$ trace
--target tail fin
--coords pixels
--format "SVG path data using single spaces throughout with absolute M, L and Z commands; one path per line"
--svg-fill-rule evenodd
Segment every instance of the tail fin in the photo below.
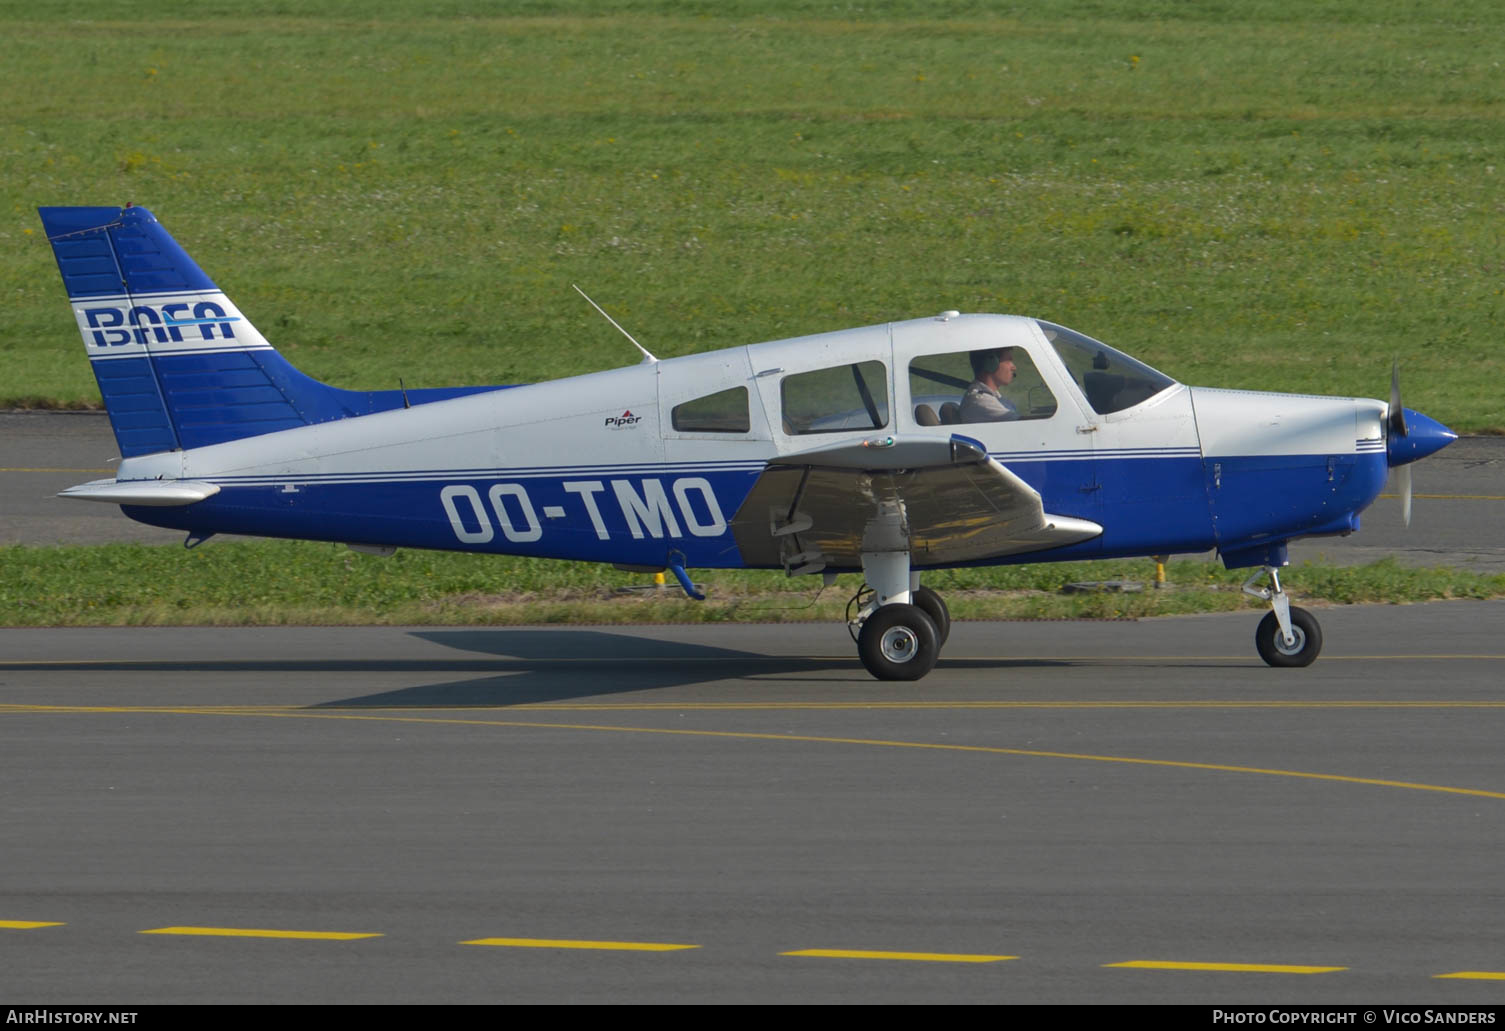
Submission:
M 375 412 L 494 388 L 457 388 L 446 390 L 357 392 L 328 387 L 288 364 L 144 207 L 129 207 L 43 207 L 39 209 L 123 457 L 197 447 L 325 421 Z

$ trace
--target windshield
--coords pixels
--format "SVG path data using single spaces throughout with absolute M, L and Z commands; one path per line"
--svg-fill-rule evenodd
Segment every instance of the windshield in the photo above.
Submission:
M 1072 377 L 1081 388 L 1089 404 L 1097 414 L 1105 415 L 1125 410 L 1146 400 L 1176 383 L 1171 378 L 1115 349 L 1067 328 L 1041 320 L 1036 320 L 1043 333 L 1053 346 Z

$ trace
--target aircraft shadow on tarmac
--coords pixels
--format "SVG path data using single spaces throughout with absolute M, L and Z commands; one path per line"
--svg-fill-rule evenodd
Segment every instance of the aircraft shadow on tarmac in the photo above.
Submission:
M 589 630 L 507 630 L 438 630 L 413 633 L 414 637 L 449 648 L 496 657 L 479 664 L 470 659 L 457 664 L 467 671 L 494 672 L 501 675 L 413 687 L 321 703 L 313 708 L 390 707 L 450 708 L 516 705 L 601 696 L 741 678 L 814 674 L 862 685 L 876 684 L 856 660 L 843 656 L 774 656 L 728 648 Z M 944 661 L 944 667 L 1004 667 L 1069 665 L 1063 662 L 972 660 Z M 453 667 L 442 660 L 413 665 L 435 671 Z

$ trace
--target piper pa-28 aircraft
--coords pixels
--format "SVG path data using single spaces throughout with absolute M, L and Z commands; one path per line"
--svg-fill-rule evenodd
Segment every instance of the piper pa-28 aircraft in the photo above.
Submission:
M 40 212 L 122 454 L 116 477 L 69 488 L 62 496 L 117 504 L 133 520 L 186 531 L 191 546 L 217 532 L 341 542 L 366 551 L 410 547 L 598 561 L 644 570 L 668 570 L 697 598 L 688 568 L 783 568 L 790 576 L 862 572 L 851 626 L 863 664 L 878 679 L 919 679 L 932 668 L 950 630 L 945 602 L 921 582 L 923 571 L 943 567 L 1218 551 L 1227 567 L 1254 569 L 1244 589 L 1271 605 L 1256 631 L 1257 651 L 1270 666 L 1307 666 L 1322 648 L 1317 620 L 1290 603 L 1278 577 L 1291 539 L 1352 533 L 1396 467 L 1410 518 L 1409 465 L 1456 439 L 1444 425 L 1401 406 L 1393 371 L 1390 402 L 1187 387 L 1108 345 L 1038 318 L 958 313 L 756 344 L 659 361 L 646 351 L 638 365 L 523 386 L 355 392 L 320 384 L 293 368 L 143 207 L 41 207 Z

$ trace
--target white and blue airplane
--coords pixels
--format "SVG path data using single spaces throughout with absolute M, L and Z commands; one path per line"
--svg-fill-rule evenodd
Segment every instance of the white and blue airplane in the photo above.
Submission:
M 289 364 L 144 207 L 39 208 L 122 455 L 115 478 L 73 486 L 61 496 L 117 504 L 133 520 L 186 531 L 190 546 L 218 533 L 340 542 L 378 553 L 408 547 L 605 562 L 628 568 L 671 572 L 697 598 L 688 568 L 783 568 L 790 576 L 860 572 L 866 581 L 848 612 L 862 662 L 878 679 L 920 679 L 934 666 L 951 626 L 944 600 L 921 584 L 923 571 L 942 567 L 1218 552 L 1227 567 L 1255 570 L 1243 588 L 1271 605 L 1256 631 L 1257 651 L 1270 666 L 1307 666 L 1323 643 L 1317 620 L 1291 603 L 1279 580 L 1291 539 L 1352 533 L 1396 467 L 1410 518 L 1409 465 L 1456 439 L 1442 424 L 1401 406 L 1393 371 L 1390 402 L 1188 387 L 1107 345 L 1044 319 L 947 311 L 933 317 L 780 340 L 661 360 L 554 381 L 515 386 L 355 392 L 313 381 Z

